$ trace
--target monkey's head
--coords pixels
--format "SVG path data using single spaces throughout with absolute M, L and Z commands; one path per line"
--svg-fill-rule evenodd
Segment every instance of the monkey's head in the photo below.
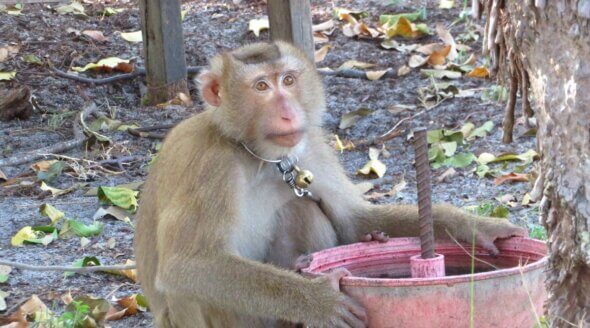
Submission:
M 244 142 L 255 148 L 262 155 L 274 157 L 289 154 L 294 148 L 304 146 L 308 130 L 321 125 L 321 115 L 325 108 L 323 85 L 314 65 L 301 50 L 287 43 L 281 42 L 273 43 L 258 43 L 245 46 L 233 51 L 215 56 L 210 63 L 210 68 L 197 77 L 200 87 L 201 96 L 209 108 L 213 108 L 214 123 L 219 127 L 223 134 L 239 142 Z

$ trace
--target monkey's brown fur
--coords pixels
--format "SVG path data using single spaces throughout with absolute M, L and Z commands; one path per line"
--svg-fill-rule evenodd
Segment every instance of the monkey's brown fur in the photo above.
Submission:
M 319 119 L 325 108 L 322 84 L 313 64 L 297 49 L 284 43 L 250 45 L 212 58 L 210 70 L 200 76 L 202 97 L 209 102 L 206 111 L 184 121 L 169 133 L 142 193 L 136 233 L 135 247 L 139 278 L 158 327 L 269 327 L 277 320 L 303 322 L 314 327 L 360 327 L 362 318 L 352 300 L 332 287 L 330 277 L 308 279 L 288 270 L 298 255 L 341 244 L 357 242 L 369 231 L 380 230 L 392 236 L 414 236 L 418 234 L 417 207 L 408 205 L 373 205 L 366 201 L 345 174 L 332 150 L 325 142 Z M 474 231 L 478 243 L 493 252 L 497 251 L 492 242 L 497 238 L 523 234 L 523 230 L 501 220 L 476 218 L 450 205 L 434 205 L 436 237 L 445 237 L 447 231 L 459 240 L 471 241 Z M 297 198 L 283 181 L 274 164 L 262 163 L 243 148 L 242 141 L 260 156 L 274 159 L 287 154 L 297 154 L 300 167 L 313 171 L 315 179 L 309 190 L 322 200 L 319 205 L 309 200 Z M 278 146 L 269 136 L 284 123 L 295 125 L 297 119 L 303 129 L 303 138 L 293 147 Z M 296 81 L 293 86 L 275 87 L 274 78 L 268 78 L 275 94 L 252 91 L 252 80 L 260 73 L 276 76 L 279 86 L 283 71 L 293 72 Z M 284 116 L 299 115 L 292 120 L 275 118 L 278 107 L 269 104 L 280 104 Z

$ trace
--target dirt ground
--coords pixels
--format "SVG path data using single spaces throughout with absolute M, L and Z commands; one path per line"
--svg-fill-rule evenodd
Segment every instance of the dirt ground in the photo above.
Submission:
M 0 45 L 17 44 L 21 49 L 16 57 L 0 64 L 0 71 L 17 70 L 16 78 L 9 82 L 0 82 L 0 89 L 9 89 L 22 84 L 30 87 L 38 105 L 30 119 L 0 122 L 0 159 L 14 156 L 72 138 L 72 126 L 76 113 L 89 101 L 95 102 L 101 112 L 129 124 L 144 126 L 177 122 L 203 110 L 192 83 L 190 87 L 195 106 L 189 108 L 170 106 L 164 109 L 140 106 L 145 81 L 141 78 L 97 86 L 57 77 L 47 67 L 28 63 L 20 58 L 25 54 L 33 54 L 63 71 L 111 56 L 136 59 L 136 66 L 143 67 L 141 43 L 128 43 L 116 32 L 140 30 L 137 2 L 133 1 L 108 4 L 127 11 L 101 18 L 102 4 L 85 4 L 88 18 L 57 14 L 46 5 L 26 5 L 21 16 L 12 16 L 0 12 Z M 159 141 L 135 137 L 125 132 L 105 132 L 113 141 L 107 148 L 87 152 L 77 149 L 64 153 L 70 157 L 103 160 L 106 151 L 112 157 L 134 155 L 137 160 L 120 174 L 102 174 L 86 177 L 87 186 L 55 199 L 35 187 L 0 187 L 0 259 L 39 265 L 66 265 L 85 256 L 97 256 L 103 264 L 115 264 L 133 258 L 133 228 L 121 221 L 102 219 L 106 227 L 100 236 L 90 238 L 90 244 L 82 248 L 79 238 L 59 239 L 47 246 L 35 245 L 11 247 L 10 239 L 21 227 L 47 224 L 37 210 L 42 203 L 50 203 L 65 212 L 66 216 L 90 223 L 99 203 L 96 196 L 84 196 L 88 188 L 143 181 L 147 174 L 147 164 Z M 429 86 L 432 82 L 415 69 L 409 75 L 376 81 L 324 76 L 328 110 L 323 120 L 328 132 L 353 141 L 374 137 L 388 130 L 400 120 L 419 112 L 418 89 Z M 388 169 L 386 174 L 396 185 L 403 177 L 409 185 L 393 197 L 381 199 L 377 202 L 416 203 L 416 195 L 412 145 L 406 137 L 412 125 L 423 125 L 430 129 L 459 128 L 468 120 L 478 126 L 489 120 L 494 121 L 494 129 L 487 137 L 470 142 L 466 149 L 477 156 L 481 153 L 524 152 L 535 147 L 535 138 L 523 136 L 526 128 L 520 124 L 515 127 L 515 142 L 509 145 L 501 144 L 502 103 L 482 99 L 481 94 L 472 97 L 451 99 L 400 126 L 402 134 L 384 144 L 391 156 L 382 159 Z M 207 58 L 221 51 L 269 37 L 268 31 L 263 31 L 258 39 L 248 29 L 248 21 L 266 14 L 263 1 L 243 1 L 237 5 L 229 1 L 208 1 L 183 2 L 183 10 L 187 10 L 183 23 L 187 63 L 190 67 L 205 65 Z M 91 294 L 102 297 L 122 297 L 141 292 L 139 285 L 124 277 L 100 273 L 80 275 L 64 278 L 62 273 L 22 271 L 14 269 L 6 283 L 0 284 L 0 290 L 9 292 L 8 309 L 35 293 L 59 312 L 64 307 L 58 297 L 68 291 L 75 295 Z M 435 202 L 448 202 L 459 206 L 476 205 L 512 193 L 519 201 L 531 187 L 528 183 L 494 185 L 493 179 L 475 176 L 474 163 L 447 181 L 434 183 L 433 196 Z M 414 11 L 425 6 L 428 13 L 427 24 L 433 29 L 436 23 L 450 24 L 459 17 L 460 5 L 451 10 L 439 10 L 437 1 L 403 1 L 397 5 L 389 5 L 390 1 L 312 1 L 313 21 L 319 23 L 332 17 L 333 6 L 367 11 L 370 15 L 365 21 L 376 23 L 380 14 Z M 330 37 L 331 51 L 318 66 L 335 68 L 350 59 L 378 64 L 376 68 L 398 68 L 407 63 L 408 55 L 381 48 L 379 42 L 346 37 L 339 28 Z M 341 153 L 341 161 L 354 181 L 366 180 L 355 173 L 367 160 L 367 148 Z M 341 115 L 362 107 L 371 109 L 375 112 L 347 130 L 337 129 Z M 510 207 L 510 220 L 524 226 L 536 223 L 537 213 L 535 207 Z M 150 313 L 139 314 L 107 323 L 113 327 L 152 327 Z M 491 88 L 495 81 L 463 77 L 452 82 L 458 89 Z M 102 31 L 109 40 L 102 42 L 69 33 L 68 29 Z M 63 173 L 51 186 L 66 189 L 81 180 Z M 0 168 L 10 178 L 30 171 L 29 164 Z M 418 105 L 418 109 L 392 113 L 387 109 L 395 104 Z M 451 33 L 456 36 L 468 30 L 465 21 L 452 26 Z M 478 55 L 481 44 L 481 40 L 465 42 Z M 407 43 L 427 43 L 437 41 L 434 35 Z M 445 167 L 433 171 L 434 178 L 444 173 Z M 117 242 L 111 249 L 107 245 L 107 240 L 113 239 Z M 385 184 L 380 189 L 388 191 L 392 184 Z M 34 181 L 34 176 L 23 181 Z

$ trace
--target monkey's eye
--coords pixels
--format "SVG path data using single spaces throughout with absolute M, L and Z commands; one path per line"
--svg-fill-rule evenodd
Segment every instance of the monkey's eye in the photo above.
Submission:
M 258 91 L 265 91 L 269 89 L 270 88 L 267 82 L 263 81 L 257 81 L 255 85 L 255 89 Z
M 290 86 L 294 84 L 295 83 L 295 79 L 293 75 L 289 74 L 288 74 L 284 76 L 283 80 L 283 84 L 286 86 Z

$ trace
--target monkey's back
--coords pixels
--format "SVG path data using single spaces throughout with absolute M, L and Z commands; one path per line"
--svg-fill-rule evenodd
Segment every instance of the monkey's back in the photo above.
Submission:
M 154 316 L 157 327 L 207 327 L 226 326 L 227 322 L 215 323 L 199 313 L 216 313 L 213 309 L 204 309 L 202 305 L 196 302 L 183 300 L 183 304 L 174 304 L 173 308 L 187 313 L 169 313 L 170 304 L 177 302 L 157 289 L 156 282 L 160 253 L 166 244 L 181 242 L 187 243 L 193 240 L 208 244 L 216 243 L 217 234 L 209 229 L 199 229 L 199 220 L 207 219 L 200 215 L 203 206 L 212 206 L 206 203 L 216 203 L 208 199 L 195 199 L 197 194 L 211 195 L 217 184 L 227 184 L 228 173 L 219 171 L 221 166 L 214 163 L 231 161 L 229 155 L 233 146 L 216 130 L 211 122 L 211 111 L 205 111 L 181 122 L 167 135 L 155 164 L 151 168 L 141 194 L 139 210 L 137 216 L 134 246 L 139 280 L 150 305 L 150 309 Z M 162 225 L 179 225 L 173 229 L 167 229 L 167 236 L 162 233 Z M 195 242 L 185 256 L 190 257 L 190 252 L 198 251 L 199 245 Z M 209 193 L 198 192 L 204 188 L 211 188 Z M 191 320 L 186 322 L 183 317 Z

